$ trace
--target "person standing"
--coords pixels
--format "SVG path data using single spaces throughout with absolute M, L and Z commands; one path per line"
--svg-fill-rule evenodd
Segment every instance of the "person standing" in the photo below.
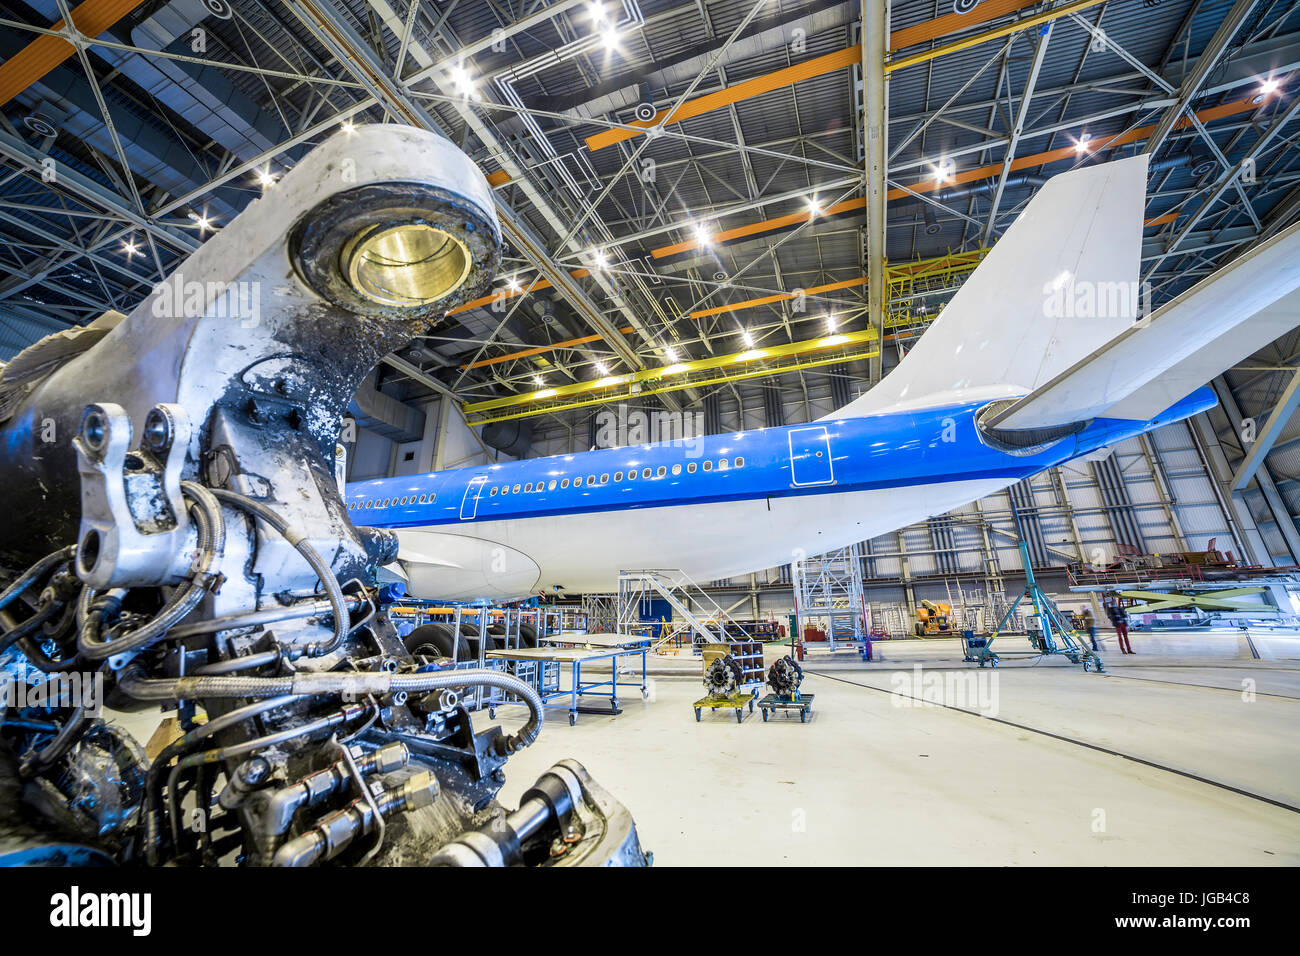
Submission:
M 1111 600 L 1106 603 L 1106 610 L 1112 625 L 1115 629 L 1119 646 L 1122 653 L 1127 654 L 1133 654 L 1128 636 L 1128 625 L 1129 621 L 1127 613 L 1123 606 L 1116 600 Z
M 1081 616 L 1082 620 L 1090 641 L 1092 650 L 1097 652 L 1099 649 L 1097 635 L 1098 630 L 1094 614 L 1090 607 L 1085 606 L 1082 611 Z

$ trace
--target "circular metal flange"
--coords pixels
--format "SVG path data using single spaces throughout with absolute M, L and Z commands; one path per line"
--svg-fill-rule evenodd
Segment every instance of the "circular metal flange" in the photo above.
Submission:
M 325 299 L 358 314 L 387 315 L 397 311 L 416 315 L 443 312 L 483 293 L 498 269 L 502 246 L 499 228 L 491 214 L 463 196 L 429 184 L 394 182 L 362 186 L 333 196 L 308 212 L 292 230 L 289 249 L 292 261 L 303 281 Z

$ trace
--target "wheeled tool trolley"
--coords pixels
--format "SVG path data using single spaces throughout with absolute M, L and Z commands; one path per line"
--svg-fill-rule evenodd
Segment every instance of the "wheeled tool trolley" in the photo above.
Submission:
M 814 694 L 803 695 L 797 693 L 792 696 L 787 696 L 770 693 L 757 702 L 762 714 L 763 721 L 767 722 L 772 711 L 797 711 L 801 722 L 805 722 L 812 713 Z
M 741 723 L 744 718 L 746 705 L 750 713 L 753 712 L 755 697 L 751 692 L 737 691 L 725 696 L 707 696 L 696 701 L 693 706 L 697 723 L 701 720 L 703 709 L 734 709 L 737 723 Z

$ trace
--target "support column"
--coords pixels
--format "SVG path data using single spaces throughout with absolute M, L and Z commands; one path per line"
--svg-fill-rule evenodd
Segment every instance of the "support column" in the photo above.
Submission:
M 862 32 L 866 215 L 866 237 L 868 321 L 876 336 L 877 353 L 869 362 L 869 381 L 873 386 L 883 376 L 883 351 L 885 318 L 888 304 L 885 277 L 886 223 L 887 106 L 888 102 L 885 69 L 889 30 L 889 0 L 862 0 L 861 9 Z

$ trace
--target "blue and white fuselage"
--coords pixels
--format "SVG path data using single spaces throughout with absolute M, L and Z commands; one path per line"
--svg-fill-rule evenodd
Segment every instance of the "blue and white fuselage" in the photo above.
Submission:
M 815 554 L 864 540 L 969 503 L 1040 471 L 1213 406 L 1213 391 L 1201 388 L 1152 421 L 1095 419 L 1080 431 L 1030 453 L 1011 453 L 992 446 L 981 434 L 975 419 L 985 402 L 823 420 L 812 423 L 354 483 L 347 486 L 346 499 L 354 523 L 396 529 L 402 542 L 401 561 L 412 595 L 446 600 L 509 599 L 540 592 L 613 591 L 620 569 L 679 568 L 697 580 L 721 578 L 786 564 L 796 552 Z

